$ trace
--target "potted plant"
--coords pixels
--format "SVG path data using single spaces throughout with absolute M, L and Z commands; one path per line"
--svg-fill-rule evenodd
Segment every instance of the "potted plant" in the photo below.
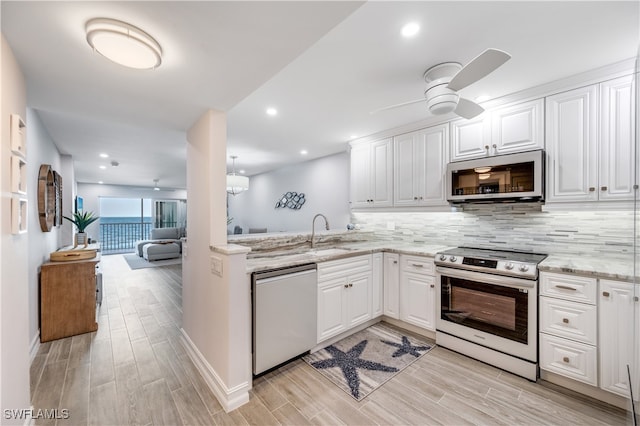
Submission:
M 75 235 L 74 244 L 74 248 L 81 244 L 83 244 L 85 248 L 88 242 L 85 230 L 92 223 L 99 219 L 98 215 L 94 217 L 93 212 L 86 211 L 88 212 L 77 212 L 73 213 L 72 217 L 62 216 L 68 220 L 76 226 L 78 232 Z

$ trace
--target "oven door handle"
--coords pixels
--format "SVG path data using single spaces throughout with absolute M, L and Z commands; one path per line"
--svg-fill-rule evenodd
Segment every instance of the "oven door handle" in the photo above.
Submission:
M 533 280 L 528 280 L 490 274 L 462 270 L 437 266 L 435 270 L 438 275 L 475 281 L 477 282 L 515 288 L 534 289 L 536 286 L 537 281 Z

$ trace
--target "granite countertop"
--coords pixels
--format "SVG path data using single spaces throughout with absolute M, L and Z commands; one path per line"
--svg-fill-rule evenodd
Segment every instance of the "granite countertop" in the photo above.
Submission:
M 369 240 L 341 244 L 319 245 L 312 251 L 308 246 L 299 247 L 295 249 L 271 250 L 263 252 L 250 252 L 247 259 L 247 273 L 299 265 L 309 263 L 317 263 L 385 251 L 394 253 L 434 257 L 436 253 L 454 247 L 434 244 L 418 243 L 411 243 L 399 241 L 374 241 Z M 632 282 L 634 281 L 633 255 L 627 255 L 621 258 L 604 258 L 600 256 L 589 255 L 551 254 L 539 266 L 540 271 L 573 274 L 592 277 Z M 241 244 L 241 240 L 235 242 Z
M 313 251 L 308 247 L 295 250 L 276 250 L 263 253 L 249 253 L 247 260 L 247 273 L 299 265 L 309 263 L 315 263 L 346 258 L 383 251 L 396 253 L 434 257 L 437 252 L 450 248 L 449 246 L 422 244 L 413 244 L 401 242 L 379 241 L 364 241 L 326 246 L 319 245 Z
M 591 277 L 624 281 L 630 282 L 634 281 L 634 267 L 633 256 L 629 254 L 621 257 L 613 258 L 603 258 L 602 256 L 584 255 L 555 254 L 549 256 L 539 264 L 539 270 L 545 272 L 568 273 Z

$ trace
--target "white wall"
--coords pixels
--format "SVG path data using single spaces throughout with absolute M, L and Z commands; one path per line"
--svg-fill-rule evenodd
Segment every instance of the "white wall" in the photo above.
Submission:
M 41 164 L 49 164 L 62 178 L 63 196 L 71 189 L 72 177 L 65 176 L 61 168 L 61 157 L 54 143 L 40 119 L 37 111 L 29 108 L 27 112 L 27 142 L 28 152 L 27 171 L 29 178 L 27 190 L 29 207 L 28 228 L 28 265 L 29 297 L 29 338 L 32 346 L 38 342 L 39 336 L 39 278 L 40 266 L 49 259 L 49 254 L 65 244 L 61 240 L 61 229 L 65 227 L 70 230 L 71 224 L 67 221 L 61 226 L 55 226 L 48 232 L 43 232 L 40 227 L 37 211 L 37 186 L 39 169 Z M 62 205 L 65 212 L 68 205 Z
M 163 200 L 183 200 L 187 199 L 187 190 L 157 191 L 119 185 L 111 185 L 83 183 L 77 183 L 77 195 L 83 198 L 84 206 L 84 211 L 91 211 L 98 215 L 100 214 L 100 197 L 131 198 L 147 198 Z M 92 239 L 97 240 L 100 234 L 99 229 L 99 220 L 91 224 L 87 229 L 87 233 Z
M 1 207 L 2 213 L 0 227 L 0 351 L 0 406 L 2 413 L 0 420 L 1 424 L 23 424 L 25 419 L 5 419 L 4 409 L 22 409 L 30 407 L 29 370 L 29 297 L 28 274 L 28 235 L 15 235 L 11 234 L 10 133 L 9 119 L 11 113 L 17 113 L 26 120 L 26 87 L 24 77 L 6 40 L 2 35 L 1 40 L 1 62 L 0 77 L 1 83 L 0 138 L 0 169 Z M 35 215 L 35 206 L 29 205 L 28 215 Z M 28 191 L 33 191 L 34 180 L 30 177 Z M 29 228 L 28 233 L 37 231 Z
M 233 220 L 228 227 L 232 229 L 239 224 L 247 234 L 249 228 L 267 228 L 268 232 L 290 231 L 294 232 L 303 231 L 311 232 L 312 219 L 315 214 L 322 213 L 329 219 L 331 229 L 345 229 L 350 220 L 349 203 L 349 174 L 350 166 L 348 152 L 337 154 L 297 164 L 251 177 L 249 190 L 234 196 L 228 195 L 229 215 Z M 281 195 L 290 191 L 305 193 L 306 202 L 299 211 L 286 208 L 273 208 Z M 319 222 L 317 226 L 319 230 L 324 224 Z

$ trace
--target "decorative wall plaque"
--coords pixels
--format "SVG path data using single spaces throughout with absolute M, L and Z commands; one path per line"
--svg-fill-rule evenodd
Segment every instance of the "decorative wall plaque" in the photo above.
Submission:
M 296 210 L 300 209 L 305 202 L 306 201 L 304 193 L 291 192 L 287 192 L 281 196 L 277 201 L 274 208 L 288 208 Z

